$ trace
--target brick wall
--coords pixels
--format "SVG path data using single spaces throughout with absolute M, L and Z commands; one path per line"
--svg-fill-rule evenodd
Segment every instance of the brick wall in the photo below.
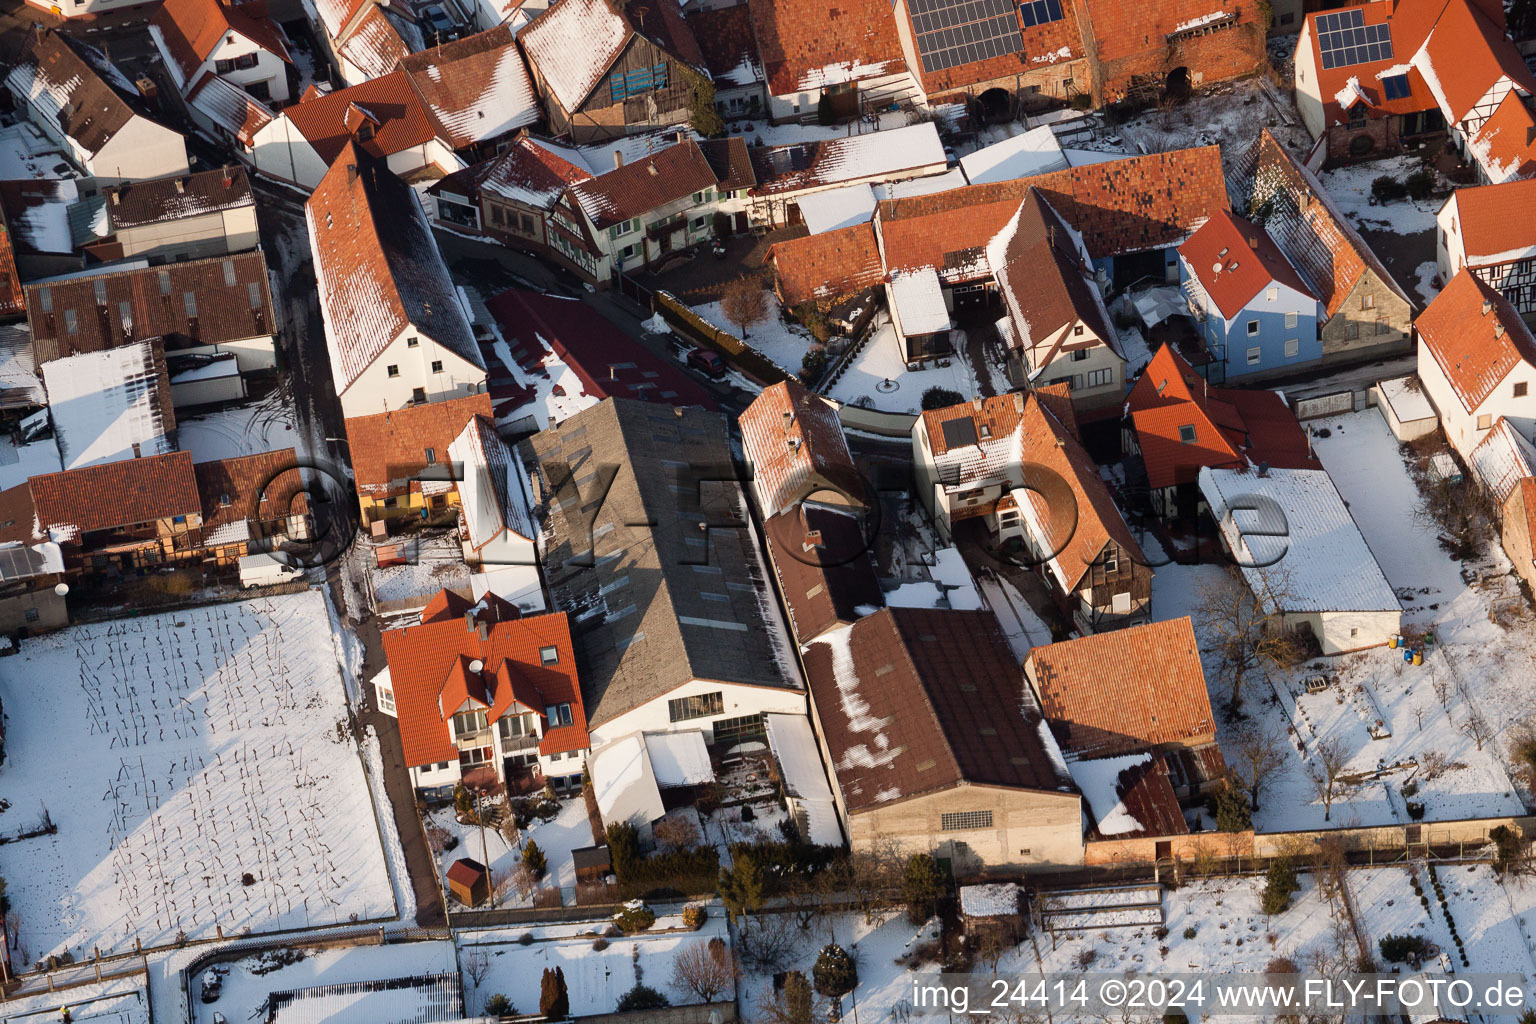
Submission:
M 1098 89 L 1104 103 L 1115 102 L 1133 94 L 1141 84 L 1156 90 L 1148 99 L 1159 95 L 1169 73 L 1180 67 L 1188 68 L 1191 83 L 1197 88 L 1252 73 L 1261 68 L 1266 58 L 1264 33 L 1254 24 L 1240 23 L 1231 27 L 1169 43 L 1161 36 L 1153 34 L 1146 49 L 1118 59 L 1102 62 Z
M 1362 126 L 1353 128 L 1345 125 L 1329 125 L 1327 129 L 1327 159 L 1329 164 L 1360 160 L 1397 152 L 1401 147 L 1397 117 L 1366 119 Z M 1357 138 L 1370 139 L 1370 148 L 1357 155 L 1353 149 Z

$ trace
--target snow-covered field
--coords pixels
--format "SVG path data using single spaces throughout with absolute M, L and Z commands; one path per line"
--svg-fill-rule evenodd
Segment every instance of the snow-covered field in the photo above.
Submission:
M 604 949 L 594 949 L 595 936 L 583 932 L 600 931 L 607 926 L 601 921 L 573 925 L 460 933 L 460 964 L 466 965 L 464 984 L 467 1010 L 477 1010 L 491 994 L 505 994 L 521 1012 L 537 1012 L 543 969 L 558 966 L 563 970 L 573 1016 L 614 1012 L 620 998 L 640 982 L 665 994 L 674 1006 L 700 1002 L 694 995 L 671 985 L 674 958 L 680 950 L 715 937 L 728 938 L 722 908 L 712 906 L 706 925 L 696 932 L 685 929 L 679 916 L 660 916 L 650 930 L 634 935 L 609 938 Z M 477 987 L 466 969 L 482 953 L 490 964 L 483 980 Z M 522 935 L 532 935 L 533 941 L 523 945 Z
M 0 846 L 0 866 L 27 953 L 122 951 L 138 939 L 146 946 L 249 929 L 257 932 L 394 916 L 396 908 L 362 764 L 346 726 L 346 694 L 338 667 L 340 656 L 321 595 L 313 592 L 73 628 L 26 642 L 20 655 L 0 662 L 0 694 L 6 713 L 6 759 L 0 771 L 1 828 L 19 833 L 46 810 L 58 832 Z
M 274 391 L 261 401 L 211 412 L 177 417 L 177 438 L 180 449 L 193 453 L 193 461 L 198 463 L 272 451 L 293 447 L 303 453 L 307 450 L 303 438 L 294 428 L 292 412 L 283 405 L 281 392 Z
M 0 1024 L 52 1024 L 63 1019 L 62 1011 L 66 1006 L 70 1009 L 72 1021 L 81 1024 L 150 1024 L 151 1017 L 149 999 L 143 974 L 137 974 L 87 985 L 11 998 L 0 1004 Z
M 263 1018 L 270 993 L 349 983 L 456 973 L 455 947 L 447 940 L 373 946 L 369 945 L 321 950 L 298 948 L 304 958 L 286 965 L 270 954 L 254 955 L 216 967 L 223 979 L 220 998 L 209 1004 L 194 1000 L 192 1024 L 212 1024 L 216 1012 L 231 1022 L 247 1022 Z M 374 1024 L 381 1019 L 377 1002 L 368 1005 L 368 996 L 388 998 L 391 1009 L 410 1008 L 414 993 L 407 989 L 366 995 L 356 1004 L 326 1018 L 328 1024 Z M 192 980 L 197 993 L 201 977 Z M 389 1019 L 406 1019 L 403 1014 Z

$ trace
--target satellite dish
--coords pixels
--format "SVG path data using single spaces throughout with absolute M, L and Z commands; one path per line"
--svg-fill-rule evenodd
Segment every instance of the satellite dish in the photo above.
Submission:
M 471 661 L 468 667 L 471 673 L 479 673 L 483 671 L 484 667 L 483 661 L 478 659 Z
M 1214 273 L 1220 273 L 1223 268 L 1223 264 L 1219 261 L 1214 264 L 1212 269 Z
M 69 585 L 64 582 L 60 582 L 54 587 L 54 591 L 57 596 L 64 597 L 69 593 L 70 589 Z

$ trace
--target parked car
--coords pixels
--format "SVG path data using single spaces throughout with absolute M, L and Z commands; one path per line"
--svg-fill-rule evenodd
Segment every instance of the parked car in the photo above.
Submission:
M 284 583 L 302 575 L 302 569 L 290 565 L 270 554 L 258 553 L 242 557 L 239 562 L 239 569 L 241 586 L 247 589 Z
M 694 348 L 687 354 L 685 362 L 688 367 L 703 373 L 712 378 L 719 379 L 724 377 L 728 368 L 726 362 L 718 353 L 704 349 Z
M 435 41 L 438 45 L 454 40 L 457 26 L 440 4 L 432 4 L 423 8 L 420 17 L 423 28 Z

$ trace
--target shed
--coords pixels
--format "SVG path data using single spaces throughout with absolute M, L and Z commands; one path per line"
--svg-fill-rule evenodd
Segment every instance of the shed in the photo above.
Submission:
M 469 858 L 460 858 L 451 865 L 447 873 L 448 886 L 451 893 L 463 904 L 470 907 L 475 907 L 487 900 L 490 894 L 489 872 L 484 864 Z
M 571 851 L 578 883 L 602 883 L 611 872 L 611 860 L 609 848 L 605 845 L 578 848 Z
M 1439 425 L 1439 419 L 1434 407 L 1423 390 L 1416 375 L 1411 374 L 1378 382 L 1371 389 L 1378 409 L 1395 437 L 1403 443 L 1431 434 Z
M 959 898 L 961 915 L 968 937 L 977 938 L 989 931 L 999 932 L 1011 943 L 1019 941 L 1025 932 L 1020 887 L 1013 883 L 992 883 L 959 887 Z

